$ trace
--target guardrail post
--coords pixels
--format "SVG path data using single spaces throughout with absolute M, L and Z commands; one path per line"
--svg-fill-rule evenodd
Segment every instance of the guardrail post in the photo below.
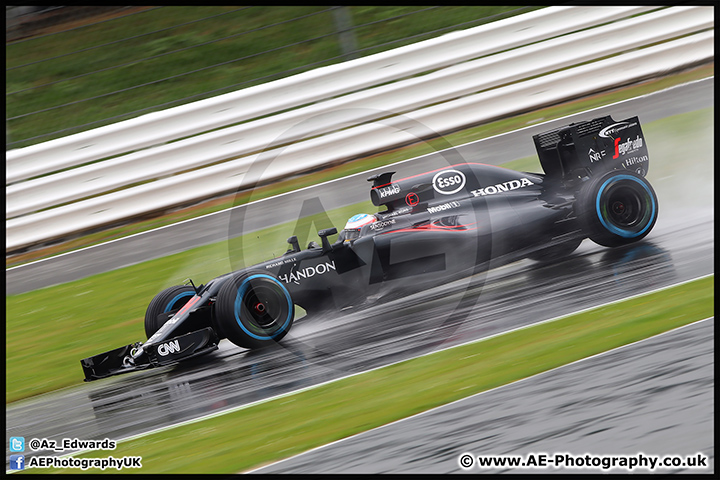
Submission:
M 357 50 L 357 41 L 355 36 L 351 13 L 348 7 L 341 6 L 343 7 L 334 7 L 332 11 L 336 29 L 338 33 L 339 40 L 342 52 L 344 57 L 344 61 L 351 60 L 358 57 Z

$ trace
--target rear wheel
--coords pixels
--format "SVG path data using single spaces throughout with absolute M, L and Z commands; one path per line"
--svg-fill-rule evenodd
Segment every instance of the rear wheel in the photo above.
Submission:
M 658 201 L 655 192 L 645 178 L 633 172 L 627 171 L 612 171 L 604 175 L 590 180 L 583 186 L 576 200 L 576 213 L 583 229 L 590 239 L 603 246 L 613 247 L 632 243 L 644 238 L 652 229 L 658 217 Z
M 214 325 L 219 334 L 239 346 L 250 349 L 258 348 L 278 342 L 287 334 L 293 324 L 295 309 L 290 294 L 278 279 L 264 272 L 246 272 L 234 276 L 225 282 L 219 291 L 215 305 L 215 314 Z
M 167 315 L 160 315 L 171 313 L 180 309 L 195 295 L 195 291 L 193 287 L 188 285 L 182 285 L 180 286 L 174 286 L 166 289 L 157 294 L 150 303 L 146 311 L 145 318 L 145 331 L 148 339 L 169 319 Z

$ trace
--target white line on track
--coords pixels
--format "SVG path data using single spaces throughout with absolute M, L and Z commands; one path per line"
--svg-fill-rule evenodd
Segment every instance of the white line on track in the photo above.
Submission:
M 568 363 L 540 373 L 503 385 L 462 398 L 449 403 L 438 406 L 411 416 L 400 419 L 356 434 L 306 451 L 290 457 L 268 464 L 262 466 L 255 469 L 238 473 L 256 473 L 261 470 L 301 456 L 354 438 L 367 433 L 398 424 L 404 421 L 416 418 L 421 416 L 472 398 L 532 379 L 578 363 L 612 353 L 624 348 L 630 347 L 646 341 L 654 339 L 715 318 L 712 316 L 674 329 L 628 344 Z M 141 438 L 148 435 L 173 428 L 193 423 L 234 411 L 249 407 L 264 402 L 260 401 L 230 410 L 185 422 L 172 426 L 166 427 L 130 437 L 117 441 L 117 443 Z M 321 384 L 315 386 L 282 395 L 265 400 L 267 401 L 286 396 L 323 385 Z M 93 450 L 83 450 L 60 456 L 60 458 L 69 457 L 88 452 Z M 692 281 L 707 277 L 706 276 L 684 282 L 647 293 L 654 293 L 658 291 Z M 556 320 L 585 311 L 584 310 L 553 319 L 544 321 L 537 324 Z M 463 344 L 458 346 L 465 345 L 489 339 L 493 336 Z M 16 473 L 18 470 L 6 470 L 6 474 Z M 617 302 L 613 302 L 593 308 L 597 308 Z M 343 378 L 347 378 L 359 374 L 354 374 Z M 325 383 L 329 383 L 343 379 L 338 379 Z M 528 327 L 521 327 L 515 330 L 518 330 Z M 626 300 L 633 298 L 629 296 Z M 645 295 L 644 293 L 636 296 Z M 504 333 L 510 333 L 512 330 Z
M 12 267 L 5 269 L 8 271 L 29 266 L 49 260 L 67 255 L 74 254 L 90 249 L 106 245 L 138 236 L 158 231 L 167 228 L 214 215 L 227 212 L 237 208 L 245 207 L 251 205 L 309 189 L 318 187 L 351 177 L 366 174 L 371 171 L 380 168 L 388 168 L 432 155 L 439 154 L 447 150 L 458 149 L 474 143 L 480 143 L 489 140 L 540 126 L 574 116 L 580 113 L 586 113 L 624 103 L 649 96 L 715 78 L 712 76 L 643 95 L 636 97 L 597 107 L 583 112 L 579 112 L 565 116 L 496 135 L 451 148 L 430 153 L 409 159 L 404 160 L 380 167 L 375 168 L 318 184 L 283 193 L 234 207 L 178 222 L 113 240 L 99 244 L 45 258 L 28 263 Z
M 522 330 L 543 324 L 552 322 L 600 308 L 659 292 L 695 281 L 714 276 L 713 273 L 688 280 L 614 301 L 590 307 L 560 316 L 519 327 L 485 337 L 424 354 L 417 357 L 402 360 L 364 371 L 359 372 L 293 391 L 224 410 L 181 422 L 127 437 L 116 441 L 118 443 L 139 439 L 147 436 L 232 413 L 258 405 L 328 385 L 352 377 L 384 368 L 418 358 L 448 350 L 488 340 L 498 336 Z M 93 450 L 83 450 L 63 455 L 60 458 L 73 456 Z
M 472 398 L 476 397 L 544 375 L 549 374 L 554 371 L 608 354 L 654 339 L 709 320 L 714 320 L 713 316 L 657 334 L 647 338 L 618 347 L 556 367 L 522 379 L 468 396 L 430 409 L 411 416 L 400 419 L 353 435 L 306 451 L 261 467 L 240 473 L 255 473 L 263 469 L 301 456 L 354 438 L 367 433 L 379 430 L 386 427 L 392 426 L 404 421 L 416 418 L 421 416 Z

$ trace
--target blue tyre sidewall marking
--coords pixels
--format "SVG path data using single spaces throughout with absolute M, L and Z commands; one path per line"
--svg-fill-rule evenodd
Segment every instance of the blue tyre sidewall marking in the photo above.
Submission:
M 292 304 L 289 293 L 285 287 L 274 278 L 268 275 L 260 274 L 256 274 L 244 279 L 239 288 L 236 297 L 233 311 L 236 321 L 242 330 L 251 337 L 258 340 L 270 340 L 276 337 L 286 329 L 292 318 Z M 255 278 L 267 278 L 280 287 L 285 294 L 285 297 L 288 303 L 288 315 L 283 325 L 271 336 L 260 336 L 249 331 L 239 318 L 239 314 L 241 310 L 242 299 L 249 286 L 248 282 Z
M 642 235 L 652 224 L 656 214 L 656 207 L 654 197 L 651 192 L 645 184 L 634 177 L 627 175 L 617 175 L 606 180 L 600 188 L 596 197 L 596 212 L 599 219 L 603 226 L 610 232 L 625 238 L 632 238 Z M 651 213 L 651 219 L 645 227 L 639 232 L 629 232 L 621 229 L 613 225 L 608 224 L 603 217 L 600 206 L 600 201 L 603 192 L 608 184 L 612 181 L 620 180 L 621 179 L 628 179 L 640 184 L 647 193 L 651 201 L 652 208 Z
M 193 291 L 186 291 L 188 292 L 183 292 L 174 297 L 166 306 L 163 312 L 164 313 L 166 313 L 172 310 L 173 310 L 172 306 L 183 297 L 191 297 L 195 294 L 194 293 Z

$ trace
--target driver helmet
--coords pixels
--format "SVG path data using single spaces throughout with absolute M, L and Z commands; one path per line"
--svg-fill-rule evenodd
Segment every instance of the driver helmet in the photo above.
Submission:
M 377 221 L 376 216 L 363 213 L 352 216 L 347 222 L 343 230 L 344 236 L 344 242 L 348 243 L 358 238 L 361 230 L 363 226 L 368 225 Z

